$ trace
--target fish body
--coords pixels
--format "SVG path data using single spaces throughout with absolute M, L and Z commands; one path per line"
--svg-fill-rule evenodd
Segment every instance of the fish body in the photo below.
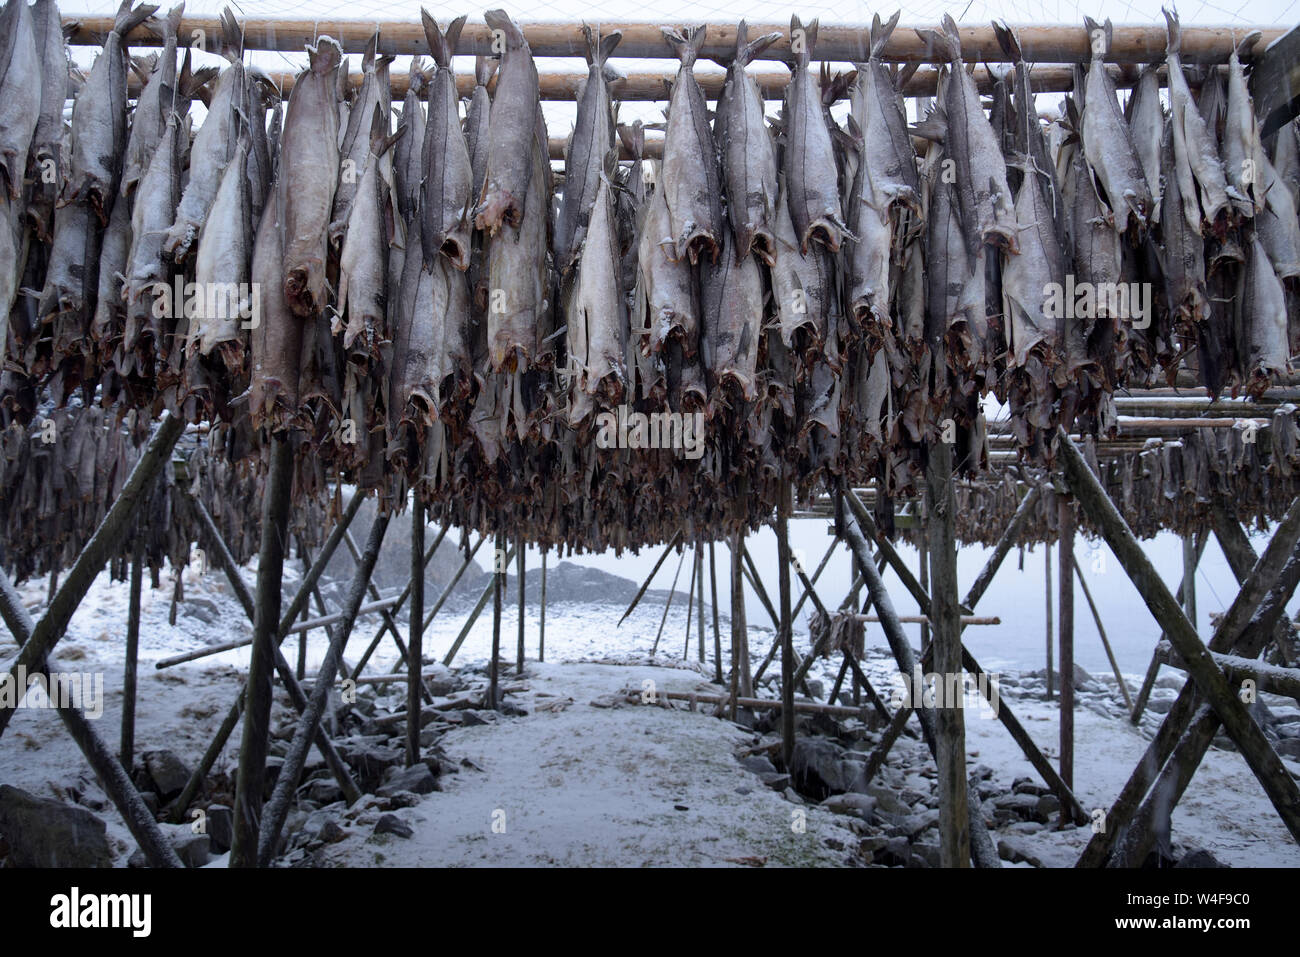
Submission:
M 1173 173 L 1178 176 L 1184 215 L 1189 225 L 1200 233 L 1216 227 L 1229 210 L 1229 200 L 1225 175 L 1214 138 L 1198 108 L 1184 75 L 1180 57 L 1181 31 L 1177 14 L 1165 9 L 1168 28 L 1167 58 L 1174 153 L 1176 160 Z
M 404 222 L 411 222 L 420 205 L 421 180 L 423 176 L 422 153 L 426 127 L 425 112 L 421 105 L 421 96 L 426 97 L 431 75 L 424 71 L 420 57 L 414 57 L 410 68 L 408 91 L 404 100 L 399 127 L 405 131 L 393 150 L 393 162 L 396 188 L 395 197 L 398 209 Z
M 165 132 L 167 111 L 173 108 L 173 100 L 177 92 L 177 73 L 176 56 L 178 40 L 177 33 L 184 10 L 184 3 L 173 8 L 164 19 L 164 39 L 163 46 L 139 96 L 132 113 L 121 182 L 121 191 L 131 193 L 146 173 L 154 151 Z
M 336 241 L 341 238 L 349 217 L 351 205 L 360 185 L 363 169 L 369 161 L 371 144 L 371 124 L 377 104 L 381 109 L 386 120 L 391 112 L 391 95 L 389 69 L 393 56 L 378 56 L 379 31 L 376 30 L 369 41 L 363 59 L 362 82 L 350 107 L 340 146 L 340 176 L 334 199 L 332 235 Z
M 1152 198 L 1142 162 L 1130 136 L 1130 128 L 1120 108 L 1114 84 L 1106 68 L 1104 57 L 1110 46 L 1111 26 L 1109 19 L 1103 27 L 1090 18 L 1084 18 L 1091 42 L 1092 57 L 1087 76 L 1081 131 L 1086 157 L 1097 177 L 1115 214 L 1115 227 L 1121 230 L 1131 221 L 1141 230 L 1146 226 L 1152 205 Z
M 627 312 L 619 281 L 620 259 L 612 193 L 609 178 L 601 176 L 595 196 L 582 256 L 578 265 L 567 313 L 567 336 L 570 367 L 570 422 L 576 424 L 588 418 L 598 401 L 607 408 L 617 405 L 626 395 L 628 376 L 626 357 L 628 334 Z
M 1035 174 L 1028 171 L 1017 195 L 1016 218 L 1020 226 L 1019 254 L 1005 256 L 1002 274 L 1004 314 L 1007 318 L 1008 365 L 1017 368 L 1027 366 L 1032 353 L 1040 351 L 1051 353 L 1062 317 L 1048 315 L 1047 300 L 1051 288 L 1063 289 L 1065 281 L 1064 253 L 1041 188 L 1034 180 Z
M 248 301 L 252 250 L 252 203 L 246 171 L 252 138 L 246 134 L 240 138 L 233 157 L 227 165 L 208 217 L 199 235 L 195 263 L 195 280 L 205 299 L 192 317 L 189 331 L 192 347 L 205 356 L 220 344 L 236 342 L 242 338 L 241 324 L 251 305 Z M 243 363 L 242 355 L 231 356 L 232 364 L 238 369 Z
M 802 328 L 810 334 L 809 349 L 815 349 L 824 343 L 830 327 L 832 312 L 838 305 L 832 255 L 824 247 L 814 246 L 805 254 L 802 250 L 783 193 L 778 193 L 779 198 L 775 212 L 775 258 L 770 270 L 773 299 L 782 342 L 788 347 L 794 345 L 796 335 Z
M 655 189 L 646 200 L 639 231 L 633 331 L 640 344 L 640 351 L 647 355 L 661 352 L 671 339 L 679 340 L 684 355 L 691 359 L 698 353 L 700 331 L 698 293 L 689 263 L 676 257 L 671 224 L 666 198 L 662 189 Z
M 714 143 L 708 120 L 706 101 L 692 70 L 705 37 L 705 27 L 701 25 L 687 30 L 685 35 L 664 28 L 664 37 L 680 58 L 681 64 L 672 86 L 664 144 L 661 185 L 669 211 L 674 258 L 687 259 L 693 264 L 699 262 L 702 256 L 716 262 L 723 241 L 721 231 L 722 217 L 719 174 Z
M 475 84 L 466 113 L 465 129 L 467 146 L 470 152 L 473 175 L 473 196 L 481 195 L 486 172 L 490 142 L 490 127 L 491 97 L 487 88 L 497 70 L 498 62 L 496 58 L 479 55 L 476 59 L 475 72 Z
M 1130 137 L 1152 197 L 1152 206 L 1148 218 L 1151 223 L 1159 222 L 1164 184 L 1161 178 L 1161 155 L 1165 126 L 1165 117 L 1160 95 L 1160 87 L 1155 66 L 1147 65 L 1142 68 L 1129 100 L 1127 117 Z
M 252 425 L 256 428 L 267 427 L 276 431 L 286 428 L 298 410 L 304 331 L 307 326 L 292 312 L 284 294 L 284 236 L 279 190 L 273 190 L 259 226 L 253 250 L 251 280 L 262 292 L 260 323 L 251 332 L 251 366 L 249 408 Z
M 861 133 L 862 145 L 858 160 L 869 169 L 868 178 L 876 195 L 889 207 L 900 206 L 916 213 L 918 222 L 921 207 L 920 184 L 917 170 L 916 153 L 907 127 L 902 103 L 893 78 L 881 57 L 900 16 L 897 12 L 889 21 L 882 23 L 878 15 L 874 17 L 871 32 L 870 60 L 859 65 L 851 99 L 851 115 Z
M 465 20 L 463 16 L 450 24 L 445 35 L 440 32 L 435 21 L 426 13 L 422 13 L 425 31 L 436 66 L 429 93 L 429 112 L 423 149 L 423 181 L 421 203 L 423 257 L 426 268 L 430 268 L 434 257 L 443 253 L 461 271 L 468 269 L 471 255 L 471 216 L 473 204 L 473 175 L 469 152 L 460 118 L 452 59 Z
M 7 190 L 9 197 L 16 200 L 21 196 L 28 163 L 28 156 L 43 107 L 41 82 L 43 73 L 31 8 L 25 0 L 8 0 L 0 19 L 0 33 L 5 33 L 4 44 L 9 53 L 7 62 L 0 63 L 0 188 Z
M 499 9 L 488 11 L 483 15 L 502 51 L 495 94 L 492 101 L 489 125 L 489 144 L 484 181 L 475 220 L 477 227 L 493 234 L 504 225 L 519 228 L 525 216 L 530 186 L 535 180 L 532 157 L 540 96 L 537 69 L 523 32 L 505 12 Z
M 721 255 L 716 263 L 705 263 L 702 269 L 703 359 L 718 402 L 725 402 L 727 393 L 733 392 L 745 401 L 753 401 L 758 397 L 757 358 L 763 319 L 764 290 L 761 271 L 755 256 L 744 257 L 738 263 L 732 255 Z
M 791 84 L 787 92 L 785 112 L 786 126 L 784 158 L 787 196 L 792 221 L 803 252 L 807 253 L 810 242 L 817 240 L 833 251 L 839 248 L 843 235 L 844 223 L 839 194 L 839 172 L 830 132 L 824 114 L 820 90 L 809 65 L 816 43 L 818 20 L 804 26 L 796 15 L 791 22 L 791 37 L 797 51 Z

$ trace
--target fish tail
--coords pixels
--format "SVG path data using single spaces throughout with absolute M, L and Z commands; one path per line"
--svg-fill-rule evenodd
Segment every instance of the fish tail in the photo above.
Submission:
M 992 22 L 992 27 L 1000 47 L 1010 62 L 1020 62 L 1022 58 L 1022 50 L 1016 33 L 1005 20 L 1000 22 L 996 21 Z
M 487 86 L 498 67 L 499 63 L 498 58 L 481 55 L 477 55 L 476 60 L 475 71 L 476 83 L 481 86 Z
M 220 16 L 223 44 L 223 54 L 232 62 L 242 59 L 244 38 L 242 29 L 230 8 L 226 7 Z
M 927 44 L 927 52 L 932 53 L 936 59 L 948 62 L 953 62 L 960 59 L 960 49 L 959 45 L 955 47 L 950 39 L 945 34 L 932 30 L 919 30 L 915 31 L 919 38 Z
M 122 0 L 115 17 L 113 32 L 120 36 L 124 36 L 151 17 L 158 9 L 157 5 L 142 5 L 133 9 L 132 5 L 135 0 Z
M 315 46 L 309 44 L 306 48 L 309 58 L 311 71 L 319 75 L 325 75 L 337 69 L 343 58 L 342 48 L 338 41 L 327 35 L 321 35 Z
M 798 64 L 801 68 L 807 66 L 811 59 L 816 45 L 819 23 L 818 18 L 814 18 L 811 22 L 804 25 L 797 15 L 792 15 L 790 29 L 792 46 L 796 41 L 796 36 L 802 33 L 802 38 L 796 58 Z
M 375 67 L 376 60 L 378 55 L 378 44 L 380 31 L 377 27 L 367 42 L 363 55 L 363 73 L 372 71 Z
M 168 11 L 165 20 L 165 38 L 174 38 L 178 35 L 185 7 L 185 3 L 181 2 Z
M 466 19 L 464 15 L 451 22 L 444 34 L 428 11 L 422 8 L 421 15 L 425 36 L 435 63 L 441 69 L 450 69 L 456 46 Z
M 878 60 L 884 53 L 885 47 L 898 23 L 901 13 L 900 9 L 887 21 L 882 24 L 878 13 L 874 16 L 871 31 L 870 57 Z
M 520 48 L 527 44 L 522 31 L 503 9 L 495 9 L 484 12 L 485 23 L 494 31 L 500 31 L 505 35 L 509 48 Z
M 769 33 L 749 41 L 747 37 L 747 27 L 742 23 L 743 32 L 737 32 L 737 49 L 735 60 L 742 68 L 750 63 L 775 42 L 781 39 L 781 34 L 777 32 Z
M 1181 26 L 1176 10 L 1171 10 L 1167 8 L 1161 8 L 1167 22 L 1168 36 L 1166 51 L 1168 55 L 1178 56 L 1181 51 Z

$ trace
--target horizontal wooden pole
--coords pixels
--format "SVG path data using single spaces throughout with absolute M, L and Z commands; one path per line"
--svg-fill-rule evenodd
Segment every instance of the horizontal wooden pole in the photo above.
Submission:
M 795 701 L 793 707 L 796 713 L 820 714 L 842 717 L 858 717 L 866 721 L 871 708 L 834 705 L 812 702 Z M 731 698 L 727 695 L 664 691 L 657 691 L 659 696 L 668 700 L 684 701 L 707 705 L 731 705 Z M 738 697 L 736 703 L 738 707 L 754 710 L 780 710 L 783 704 L 780 700 Z M 628 700 L 635 703 L 642 703 L 641 691 L 628 692 Z
M 298 52 L 322 34 L 340 41 L 346 53 L 363 53 L 376 27 L 380 30 L 379 53 L 398 55 L 429 54 L 421 23 L 412 20 L 396 22 L 350 20 L 245 18 L 240 21 L 246 49 Z M 1082 23 L 1014 25 L 1026 62 L 1087 62 L 1091 55 L 1089 38 Z M 1115 25 L 1108 61 L 1137 63 L 1158 62 L 1165 58 L 1167 34 L 1163 24 L 1125 25 Z M 1249 26 L 1196 26 L 1187 24 L 1182 27 L 1182 60 L 1187 63 L 1224 62 Z M 661 26 L 690 27 L 694 22 L 599 22 L 604 34 L 619 28 L 623 34 L 616 56 L 635 58 L 676 58 L 661 32 Z M 524 24 L 520 24 L 535 57 L 583 57 L 587 48 L 580 21 Z M 866 60 L 869 48 L 869 26 L 822 23 L 813 55 L 818 59 L 847 61 Z M 938 24 L 899 25 L 886 45 L 882 59 L 893 62 L 935 62 L 935 56 L 913 26 L 936 30 Z M 1005 56 L 989 24 L 959 26 L 964 59 L 969 63 L 1002 62 Z M 64 21 L 72 27 L 71 44 L 101 46 L 113 25 L 113 17 L 66 15 Z M 738 22 L 710 23 L 699 58 L 731 57 L 735 49 Z M 761 59 L 789 61 L 791 52 L 788 23 L 748 23 L 751 38 L 775 31 L 783 37 L 758 55 Z M 465 55 L 492 55 L 492 33 L 483 22 L 468 22 L 464 29 L 456 52 Z M 221 22 L 213 17 L 185 17 L 178 33 L 191 42 L 195 31 L 202 30 L 209 51 L 221 43 Z M 161 46 L 162 38 L 147 25 L 129 33 L 130 45 Z M 1259 50 L 1286 32 L 1281 27 L 1263 26 Z
M 994 616 L 960 616 L 961 625 L 985 626 L 998 625 L 1002 623 L 1000 617 Z M 904 624 L 931 624 L 927 615 L 897 615 L 897 620 Z M 880 616 L 869 614 L 855 614 L 850 617 L 858 621 L 869 623 L 880 623 Z
M 1235 655 L 1211 653 L 1213 660 L 1226 675 L 1230 683 L 1238 685 L 1247 679 L 1255 682 L 1255 690 L 1293 698 L 1300 702 L 1300 670 L 1271 665 L 1257 660 Z M 1157 647 L 1156 656 L 1161 663 L 1186 672 L 1186 665 L 1174 651 L 1169 641 L 1163 641 Z

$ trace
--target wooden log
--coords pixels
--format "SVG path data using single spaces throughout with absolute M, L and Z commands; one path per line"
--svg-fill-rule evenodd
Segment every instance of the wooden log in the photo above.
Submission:
M 1291 833 L 1300 840 L 1300 791 L 1262 732 L 1231 689 L 1225 676 L 1215 665 L 1205 644 L 1201 641 L 1094 474 L 1063 430 L 1058 430 L 1058 453 L 1063 463 L 1066 480 L 1082 508 L 1103 537 L 1186 664 L 1196 687 L 1214 708 Z M 1225 620 L 1233 617 L 1231 608 Z
M 114 553 L 161 470 L 169 461 L 171 452 L 186 427 L 184 420 L 165 411 L 158 424 L 118 495 L 98 527 L 82 549 L 41 618 L 34 626 L 8 671 L 0 680 L 16 683 L 20 667 L 27 674 L 34 674 L 50 655 L 65 633 L 68 623 L 110 556 Z M 4 732 L 16 709 L 0 709 L 0 736 Z
M 664 610 L 651 653 L 651 657 L 655 656 L 671 605 L 676 593 L 676 586 L 685 556 L 685 551 L 683 550 L 666 600 Z
M 779 600 L 780 604 L 780 631 L 782 646 L 781 670 L 782 674 L 781 687 L 783 707 L 781 714 L 783 765 L 788 771 L 792 765 L 795 741 L 795 714 L 793 709 L 795 685 L 794 672 L 793 628 L 790 579 L 790 551 L 788 533 L 788 515 L 790 510 L 791 488 L 783 473 L 781 480 L 776 510 L 775 529 L 777 539 Z
M 844 514 L 841 530 L 844 539 L 860 562 L 870 597 L 882 619 L 882 626 L 900 672 L 905 675 L 913 675 L 917 668 L 916 656 L 906 638 L 880 574 L 872 560 L 867 540 L 856 520 L 855 510 L 851 506 Z M 967 799 L 969 845 L 971 855 L 977 867 L 1000 867 L 1001 863 L 981 815 L 978 794 Z M 922 734 L 932 755 L 937 756 L 933 711 L 923 706 L 916 712 L 922 728 Z
M 1126 683 L 1121 672 L 1106 633 L 1102 620 L 1076 556 L 1074 556 L 1073 565 L 1077 579 L 1091 613 L 1120 692 L 1125 702 L 1126 708 L 1131 714 L 1133 709 L 1133 703 Z
M 215 555 L 250 623 L 255 622 L 256 610 L 254 598 L 240 574 L 238 566 L 213 519 L 203 503 L 186 495 L 186 499 L 198 519 L 209 549 Z M 361 792 L 353 780 L 347 765 L 323 729 L 318 729 L 315 742 L 328 767 L 338 783 L 349 806 L 361 798 Z M 293 704 L 300 714 L 306 709 L 307 699 L 298 680 L 276 644 L 274 651 L 276 669 Z
M 398 603 L 395 599 L 390 602 L 381 599 L 379 591 L 372 580 L 368 585 L 367 592 L 375 601 L 368 605 L 363 605 L 360 614 L 366 614 L 372 611 L 378 611 L 384 620 L 379 632 L 380 638 L 386 632 L 391 636 L 399 654 L 399 667 L 409 656 L 407 645 L 402 639 L 394 614 Z M 443 525 L 433 544 L 423 551 L 421 567 L 422 572 L 442 541 L 450 526 Z M 361 553 L 350 531 L 345 534 L 345 542 L 356 566 L 360 564 Z M 415 583 L 413 578 L 408 580 L 403 597 L 410 598 Z M 427 691 L 421 687 L 422 697 L 427 701 L 430 697 Z M 421 634 L 428 628 L 421 619 Z M 413 619 L 410 623 L 411 628 L 416 627 Z
M 659 558 L 649 574 L 638 590 L 636 595 L 619 621 L 620 626 L 637 606 L 653 580 L 658 571 L 676 544 L 680 542 L 683 532 L 679 529 L 665 547 Z
M 274 50 L 297 53 L 322 34 L 338 39 L 346 53 L 362 54 L 375 31 L 379 29 L 378 53 L 396 55 L 429 55 L 421 24 L 411 20 L 378 22 L 369 20 L 261 18 L 241 18 L 245 50 Z M 1023 23 L 1014 25 L 1026 63 L 1086 63 L 1091 56 L 1089 36 L 1079 23 L 1061 24 Z M 1117 25 L 1105 60 L 1114 63 L 1161 63 L 1165 58 L 1167 34 L 1163 24 Z M 674 56 L 660 29 L 666 25 L 681 30 L 694 22 L 640 21 L 602 22 L 604 31 L 619 29 L 624 34 L 616 55 L 621 58 L 666 59 Z M 534 57 L 581 58 L 587 51 L 580 23 L 524 22 L 519 23 Z M 1182 26 L 1182 58 L 1185 63 L 1223 63 L 1246 27 Z M 869 51 L 868 25 L 822 24 L 814 53 L 818 60 L 856 62 L 865 60 Z M 923 23 L 898 26 L 880 56 L 886 62 L 940 63 L 941 57 L 915 30 L 936 28 L 936 23 Z M 963 57 L 967 63 L 1001 63 L 1005 57 L 989 25 L 959 26 Z M 113 16 L 65 16 L 69 44 L 102 46 L 113 25 Z M 699 58 L 724 61 L 735 52 L 737 24 L 729 22 L 710 22 Z M 758 55 L 759 59 L 791 62 L 792 55 L 788 23 L 749 23 L 750 37 L 776 31 L 782 38 Z M 466 24 L 456 51 L 460 55 L 494 55 L 492 30 L 478 21 Z M 194 16 L 184 18 L 178 32 L 184 38 L 201 29 L 209 52 L 220 52 L 222 29 L 218 18 Z M 144 25 L 129 33 L 126 42 L 132 46 L 161 46 L 161 38 L 153 28 Z M 1284 29 L 1262 26 L 1262 47 L 1283 35 Z
M 771 619 L 775 635 L 780 636 L 780 615 L 768 594 L 763 584 L 751 555 L 746 547 L 742 551 L 742 557 L 743 567 L 750 585 Z
M 705 635 L 705 610 L 704 573 L 702 544 L 697 543 L 695 553 L 696 576 L 699 587 L 699 600 L 697 608 L 698 662 L 703 665 L 706 659 L 705 646 L 706 642 Z
M 1220 719 L 1208 705 L 1201 704 L 1155 782 L 1148 797 L 1120 841 L 1110 863 L 1114 866 L 1138 866 L 1145 860 L 1160 833 L 1170 833 L 1169 819 L 1222 725 Z M 1227 668 L 1244 667 L 1249 671 L 1259 666 L 1250 659 L 1262 652 L 1285 613 L 1285 606 L 1300 583 L 1300 552 L 1289 560 L 1257 612 L 1241 633 L 1235 649 L 1240 654 L 1233 656 L 1215 656 L 1215 661 L 1225 668 L 1230 681 L 1240 682 L 1241 672 L 1234 676 Z M 1300 691 L 1300 680 L 1289 680 L 1282 683 L 1293 696 Z M 1270 672 L 1282 672 L 1288 679 L 1287 669 L 1266 669 Z M 1263 675 L 1251 678 L 1259 681 Z
M 502 606 L 505 571 L 509 563 L 509 558 L 502 562 L 501 557 L 505 550 L 505 537 L 503 532 L 497 532 L 494 558 L 493 575 L 493 611 L 491 656 L 489 664 L 489 706 L 493 711 L 499 708 L 499 664 Z
M 720 633 L 717 584 L 716 561 L 714 543 L 709 541 L 709 555 L 712 619 L 714 643 L 715 681 L 719 685 L 723 684 L 721 640 Z
M 1046 664 L 1046 679 L 1045 686 L 1046 696 L 1048 700 L 1052 699 L 1054 688 L 1053 645 L 1053 602 L 1052 585 L 1053 581 L 1052 566 L 1052 553 L 1050 547 L 1045 545 L 1045 620 Z
M 919 608 L 924 613 L 929 597 L 891 542 L 880 532 L 869 512 L 855 493 L 849 490 L 845 497 L 846 504 L 862 530 L 878 548 L 905 588 L 917 602 Z M 971 609 L 963 607 L 960 613 L 969 614 Z
M 732 668 L 730 686 L 731 693 L 730 714 L 732 721 L 737 719 L 738 697 L 753 697 L 753 683 L 751 678 L 748 645 L 748 631 L 745 608 L 741 557 L 744 551 L 744 532 L 738 532 L 731 543 L 731 660 Z
M 277 630 L 281 609 L 281 589 L 292 483 L 293 449 L 288 435 L 274 435 L 271 440 L 269 469 L 261 513 L 262 538 L 258 565 L 252 650 L 245 688 L 246 698 L 235 797 L 233 837 L 229 861 L 232 868 L 256 867 L 258 862 L 258 835 L 262 814 L 266 759 L 268 754 L 274 661 L 273 648 L 277 643 Z
M 412 492 L 412 525 L 410 549 L 410 604 L 407 649 L 407 710 L 409 715 L 405 731 L 405 758 L 407 767 L 411 767 L 421 760 L 419 715 L 422 701 L 422 662 L 425 579 L 425 512 L 419 489 Z
M 1219 500 L 1212 505 L 1212 522 L 1216 538 L 1228 562 L 1231 571 L 1240 586 L 1247 578 L 1259 558 L 1241 526 Z M 1290 652 L 1290 642 L 1293 631 L 1289 619 L 1281 618 L 1274 633 L 1274 642 L 1289 665 L 1295 666 L 1295 661 Z
M 457 637 L 443 660 L 444 666 L 449 666 L 493 593 L 495 589 L 495 575 L 493 575 L 484 589 Z M 504 561 L 507 565 L 513 556 L 513 550 L 505 557 Z M 494 561 L 498 560 L 498 556 L 494 556 Z
M 518 608 L 517 637 L 517 652 L 516 673 L 522 675 L 524 671 L 525 655 L 525 647 L 524 643 L 525 633 L 525 555 L 526 543 L 520 540 L 516 547 L 517 600 Z
M 129 774 L 133 768 L 136 699 L 137 695 L 138 653 L 141 611 L 144 546 L 144 528 L 138 524 L 132 552 L 128 606 L 128 619 L 122 693 L 123 697 L 119 757 L 123 767 Z
M 158 868 L 179 868 L 183 866 L 170 843 L 164 835 L 122 764 L 98 734 L 79 708 L 61 702 L 57 695 L 53 700 L 62 723 L 85 757 L 100 784 L 143 851 L 150 866 Z M 0 616 L 18 644 L 23 647 L 31 642 L 36 628 L 10 579 L 0 569 Z M 45 657 L 25 674 L 29 675 L 44 675 L 48 688 L 49 674 Z M 15 693 L 21 695 L 26 688 L 15 688 Z
M 1271 665 L 1241 655 L 1212 653 L 1211 657 L 1227 677 L 1230 683 L 1240 686 L 1247 680 L 1253 682 L 1255 691 L 1290 697 L 1300 702 L 1300 670 Z M 1162 663 L 1186 672 L 1185 665 L 1172 650 L 1168 642 L 1162 642 L 1156 652 Z
M 838 706 L 816 702 L 796 701 L 788 706 L 784 701 L 751 697 L 739 697 L 736 702 L 738 707 L 754 710 L 782 710 L 788 707 L 793 713 L 820 714 L 836 717 L 854 717 L 866 720 L 866 709 L 846 706 Z M 658 696 L 667 700 L 692 701 L 697 704 L 729 706 L 731 702 L 730 695 L 670 691 L 658 690 Z M 641 693 L 628 694 L 628 700 L 637 703 L 641 702 Z
M 547 549 L 543 547 L 542 554 L 540 592 L 539 625 L 539 662 L 544 662 L 545 635 L 546 596 L 547 584 Z
M 390 516 L 380 512 L 372 524 L 362 561 L 354 576 L 344 607 L 349 616 L 334 626 L 330 634 L 330 644 L 318 674 L 306 709 L 300 717 L 276 781 L 274 790 L 264 809 L 257 835 L 256 862 L 262 867 L 268 866 L 274 856 L 280 833 L 304 767 L 308 750 L 322 719 L 330 691 L 338 672 L 343 653 L 377 561 Z
M 1194 681 L 1184 685 L 1137 765 L 1107 813 L 1108 828 L 1093 835 L 1075 866 L 1081 867 L 1100 867 L 1105 865 L 1117 841 L 1133 819 L 1143 797 L 1193 721 L 1198 701 Z M 1241 633 L 1247 628 L 1261 602 L 1271 595 L 1270 586 L 1286 569 L 1291 551 L 1300 541 L 1300 501 L 1295 501 L 1278 526 L 1264 554 L 1252 569 L 1226 614 L 1221 618 L 1208 645 L 1209 652 L 1232 651 L 1240 642 Z M 1152 669 L 1159 668 L 1159 656 L 1152 655 Z M 1219 511 L 1212 506 L 1212 517 Z
M 1059 732 L 1059 760 L 1061 777 L 1069 787 L 1073 788 L 1074 724 L 1074 546 L 1074 517 L 1072 508 L 1064 496 L 1057 496 L 1059 513 L 1058 550 L 1059 596 L 1058 643 L 1060 651 L 1061 688 Z M 1066 811 L 1062 808 L 1063 820 Z
M 1153 655 L 1136 700 L 1130 708 L 1130 722 L 1135 725 L 1139 724 L 1160 669 L 1160 661 Z M 1198 563 L 1207 541 L 1204 531 L 1197 533 L 1195 543 L 1196 559 Z M 1175 596 L 1177 601 L 1182 602 L 1187 582 L 1186 569 Z M 1238 578 L 1239 585 L 1246 579 L 1244 574 Z M 1163 631 L 1156 644 L 1165 639 Z M 1250 563 L 1253 567 L 1253 549 Z
M 690 642 L 692 622 L 692 616 L 695 609 L 694 600 L 698 566 L 693 558 L 690 577 L 688 581 L 688 605 L 686 617 L 686 632 L 682 660 L 686 661 L 689 657 Z
M 1185 612 L 1190 623 L 1196 630 L 1198 621 L 1196 601 L 1195 574 L 1199 558 L 1192 537 L 1185 535 L 1181 536 L 1183 569 L 1183 582 L 1184 588 L 1182 601 Z
M 1002 624 L 1001 616 L 987 616 L 961 615 L 958 620 L 963 627 L 970 626 L 994 626 Z M 905 624 L 916 624 L 931 625 L 930 617 L 926 615 L 897 615 L 899 622 Z M 879 623 L 881 619 L 878 615 L 863 613 L 850 616 L 859 621 L 866 623 Z
M 814 585 L 818 581 L 834 552 L 838 539 L 833 539 L 827 549 L 814 572 L 809 580 Z M 810 590 L 806 585 L 791 613 L 797 617 L 804 603 L 810 597 Z

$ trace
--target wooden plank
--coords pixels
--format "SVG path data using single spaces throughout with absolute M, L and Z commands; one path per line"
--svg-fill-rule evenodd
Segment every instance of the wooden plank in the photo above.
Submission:
M 407 719 L 405 731 L 405 759 L 407 767 L 412 767 L 421 760 L 420 747 L 420 715 L 423 688 L 422 675 L 423 620 L 425 593 L 425 508 L 418 488 L 412 491 L 411 539 L 409 553 L 410 569 L 410 604 L 407 649 Z
M 1057 496 L 1058 506 L 1059 624 L 1058 641 L 1060 660 L 1061 686 L 1059 732 L 1059 760 L 1061 777 L 1069 787 L 1073 788 L 1074 724 L 1074 561 L 1074 518 L 1071 506 L 1064 496 Z
M 141 612 L 144 536 L 145 528 L 141 523 L 136 529 L 131 561 L 128 607 L 128 619 L 122 692 L 123 700 L 119 755 L 123 767 L 129 774 L 133 769 L 135 721 L 138 668 L 138 652 Z

